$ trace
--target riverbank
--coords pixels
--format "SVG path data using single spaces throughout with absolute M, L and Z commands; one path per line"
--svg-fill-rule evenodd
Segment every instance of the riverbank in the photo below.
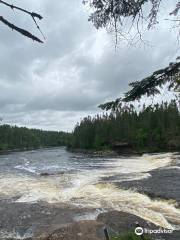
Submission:
M 149 149 L 143 150 L 134 150 L 126 152 L 121 153 L 117 151 L 110 149 L 84 149 L 74 148 L 70 148 L 64 145 L 65 146 L 52 146 L 46 147 L 28 148 L 15 148 L 3 150 L 0 150 L 0 155 L 2 155 L 19 152 L 25 152 L 39 150 L 58 149 L 62 148 L 62 147 L 66 149 L 68 152 L 78 154 L 82 154 L 87 156 L 96 157 L 111 157 L 115 158 L 121 156 L 140 156 L 144 154 L 154 154 L 152 153 L 158 154 L 162 153 L 162 154 L 166 152 L 173 153 L 174 151 L 163 150 L 155 151 Z
M 126 154 L 120 154 L 115 151 L 111 150 L 105 150 L 87 149 L 75 149 L 69 148 L 66 146 L 57 146 L 53 147 L 49 146 L 51 147 L 47 147 L 31 148 L 22 148 L 14 149 L 0 150 L 0 155 L 2 155 L 19 152 L 25 152 L 39 150 L 58 149 L 64 147 L 68 152 L 78 154 L 82 154 L 87 156 L 96 157 L 116 157 L 124 155 L 140 155 L 144 153 L 132 152 L 130 152 Z
M 144 154 L 153 154 L 174 153 L 175 151 L 164 149 L 160 149 L 155 151 L 155 149 L 148 148 L 146 149 L 137 149 L 129 150 L 128 152 L 124 152 L 116 151 L 110 148 L 104 149 L 88 149 L 72 148 L 66 147 L 67 151 L 74 153 L 83 154 L 84 154 L 95 157 L 111 157 L 128 156 L 141 156 Z
M 144 228 L 154 230 L 160 228 L 150 222 L 146 221 L 141 218 L 134 215 L 118 211 L 113 211 L 97 214 L 96 210 L 85 208 L 77 208 L 59 204 L 49 204 L 42 202 L 30 204 L 24 203 L 12 203 L 9 199 L 0 200 L 0 215 L 1 213 L 0 225 L 2 229 L 7 229 L 3 232 L 0 231 L 0 240 L 18 240 L 22 239 L 27 240 L 104 240 L 104 226 L 108 229 L 110 235 L 114 236 L 125 233 L 130 231 L 134 232 L 137 223 Z M 157 234 L 163 240 L 177 240 L 180 235 L 180 231 L 175 231 L 171 234 Z
M 0 125 L 0 151 L 5 152 L 11 151 L 32 150 L 44 147 L 44 148 L 49 147 L 55 147 L 67 145 L 70 141 L 71 137 L 71 133 L 55 131 L 49 131 L 38 129 L 32 129 L 24 127 L 12 126 L 13 125 L 2 124 L 4 125 Z
M 45 147 L 29 148 L 18 148 L 14 149 L 0 150 L 0 155 L 11 154 L 11 153 L 26 152 L 34 151 L 38 150 L 36 151 L 41 150 L 56 149 L 62 148 L 66 148 L 66 146 L 58 146 L 52 147 L 54 146 L 48 146 L 50 147 Z
M 83 154 L 88 156 L 97 157 L 117 157 L 120 155 L 117 152 L 110 149 L 102 150 L 103 149 L 96 150 L 98 149 L 85 149 L 67 148 L 67 152 L 68 151 L 72 153 Z
M 117 236 L 121 234 L 124 234 L 128 232 L 134 232 L 137 224 L 144 229 L 157 231 L 161 229 L 157 226 L 134 215 L 123 212 L 115 211 L 111 211 L 111 212 L 99 214 L 96 220 L 85 220 L 73 223 L 71 223 L 56 230 L 52 233 L 51 233 L 46 237 L 40 239 L 43 240 L 98 240 L 105 240 L 104 233 L 104 226 L 108 229 L 110 236 Z M 165 240 L 175 240 L 179 239 L 180 235 L 180 231 L 174 231 L 171 233 L 157 233 L 148 235 L 154 240 L 158 239 Z

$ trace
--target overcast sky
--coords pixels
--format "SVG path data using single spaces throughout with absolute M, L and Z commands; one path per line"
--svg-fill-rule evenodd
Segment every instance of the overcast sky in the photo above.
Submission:
M 139 45 L 130 48 L 125 43 L 120 43 L 118 50 L 115 52 L 113 37 L 105 31 L 96 30 L 88 20 L 88 13 L 82 4 L 82 0 L 39 0 L 23 1 L 17 0 L 12 2 L 33 11 L 41 13 L 44 17 L 41 23 L 41 27 L 47 38 L 44 44 L 39 44 L 25 38 L 19 34 L 12 31 L 2 24 L 0 24 L 0 115 L 5 123 L 23 126 L 40 128 L 52 130 L 66 130 L 71 131 L 77 121 L 89 114 L 95 114 L 98 110 L 97 105 L 108 100 L 112 100 L 119 96 L 128 89 L 128 82 L 135 80 L 139 80 L 154 71 L 161 67 L 165 67 L 170 61 L 174 61 L 178 53 L 177 37 L 175 33 L 169 30 L 169 26 L 166 20 L 154 30 L 145 34 L 144 38 L 150 42 L 150 46 Z M 14 13 L 5 7 L 1 7 L 1 15 L 5 15 L 10 20 L 17 23 L 21 27 L 25 27 L 31 30 L 38 35 L 31 18 L 21 13 Z M 166 10 L 166 5 L 164 5 L 162 16 Z M 173 3 L 175 0 L 170 0 L 167 4 Z

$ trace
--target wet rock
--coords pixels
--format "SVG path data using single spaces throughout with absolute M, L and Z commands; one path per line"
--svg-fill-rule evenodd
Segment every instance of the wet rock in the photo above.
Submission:
M 27 204 L 29 203 L 21 203 L 5 201 L 0 201 L 0 240 L 16 240 L 19 238 L 15 237 L 7 238 L 7 236 L 28 236 L 22 239 L 30 239 L 37 240 L 41 236 L 42 240 L 46 237 L 51 233 L 53 233 L 56 229 L 60 229 L 65 226 L 71 223 L 74 223 L 74 219 L 78 214 L 78 216 L 92 210 L 88 209 L 80 209 L 61 204 L 50 204 L 43 202 Z M 30 229 L 32 230 L 33 236 L 32 238 L 29 238 L 30 233 Z M 6 238 L 4 238 L 3 231 L 5 234 Z
M 80 209 L 71 207 L 66 205 L 54 204 L 49 204 L 42 202 L 32 204 L 22 203 L 13 203 L 2 201 L 0 201 L 0 230 L 8 233 L 17 233 L 17 235 L 25 237 L 24 239 L 29 240 L 104 240 L 104 227 L 108 228 L 110 234 L 114 235 L 126 232 L 131 230 L 134 231 L 136 222 L 138 222 L 140 226 L 151 229 L 156 229 L 157 227 L 153 224 L 142 219 L 134 215 L 122 212 L 114 211 L 106 213 L 101 213 L 97 218 L 97 220 L 86 220 L 75 222 L 75 217 L 88 212 L 92 212 L 92 209 Z M 180 239 L 180 232 L 175 232 L 171 235 L 168 235 L 160 239 L 171 240 L 175 240 Z M 1 240 L 16 240 L 19 238 L 2 238 L 2 235 L 0 235 Z M 26 218 L 22 217 L 26 215 Z
M 180 186 L 179 181 L 180 177 L 180 173 L 179 169 L 173 169 L 168 168 L 170 169 L 160 169 L 149 172 L 151 176 L 150 178 L 140 180 L 132 181 L 128 181 L 119 183 L 117 182 L 116 184 L 117 186 L 129 189 L 129 188 L 134 189 L 139 192 L 147 195 L 152 198 L 158 198 L 167 199 L 165 200 L 174 199 L 177 203 L 179 207 L 180 203 Z
M 59 171 L 57 172 L 44 172 L 40 173 L 40 176 L 46 177 L 49 176 L 58 175 L 62 175 L 66 173 L 63 171 Z
M 156 226 L 150 222 L 143 220 L 143 219 L 132 214 L 127 213 L 123 212 L 114 211 L 107 213 L 103 213 L 98 216 L 97 220 L 104 223 L 109 229 L 109 231 L 113 234 L 120 234 L 125 233 L 129 231 L 134 231 L 137 223 L 141 226 L 145 228 L 149 228 L 154 229 L 156 228 Z
M 82 221 L 74 223 L 69 224 L 61 228 L 56 230 L 52 233 L 45 237 L 40 239 L 43 240 L 98 240 L 104 240 L 104 227 L 108 228 L 108 231 L 111 236 L 115 236 L 126 233 L 130 231 L 134 232 L 135 228 L 136 228 L 137 224 L 142 227 L 147 229 L 154 230 L 160 229 L 153 224 L 142 219 L 134 215 L 123 212 L 114 211 L 107 213 L 103 213 L 99 215 L 96 221 Z M 152 239 L 171 240 L 175 240 L 180 239 L 180 232 L 176 231 L 171 234 L 158 234 L 151 235 Z
M 52 174 L 45 172 L 41 173 L 40 172 L 40 176 L 50 176 Z
M 46 240 L 87 240 L 102 240 L 103 238 L 103 234 L 102 236 L 103 230 L 103 223 L 102 223 L 95 221 L 83 221 L 71 224 L 70 224 L 57 230 L 51 234 L 47 237 L 42 240 Z

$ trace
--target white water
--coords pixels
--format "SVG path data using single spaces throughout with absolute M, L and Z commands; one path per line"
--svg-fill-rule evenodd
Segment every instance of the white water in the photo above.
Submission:
M 154 169 L 171 166 L 173 159 L 173 154 L 167 153 L 169 154 L 148 155 L 144 155 L 141 157 L 121 158 L 107 159 L 109 161 L 93 163 L 102 167 L 95 169 L 85 169 L 71 174 L 67 172 L 66 174 L 53 176 L 44 177 L 27 175 L 22 174 L 18 175 L 9 173 L 1 176 L 0 181 L 0 194 L 5 197 L 14 197 L 21 196 L 15 201 L 20 202 L 26 202 L 30 203 L 40 201 L 45 201 L 49 203 L 64 203 L 80 207 L 88 207 L 93 209 L 116 210 L 134 214 L 157 225 L 167 228 L 172 229 L 175 227 L 168 222 L 171 221 L 177 223 L 175 224 L 180 226 L 180 210 L 176 208 L 174 203 L 161 200 L 152 200 L 147 196 L 131 190 L 125 190 L 117 188 L 113 185 L 113 181 L 109 183 L 101 181 L 103 177 L 109 177 L 119 175 L 115 181 L 138 180 L 152 176 L 148 172 Z M 15 166 L 15 168 L 26 170 L 34 173 L 37 168 L 29 166 L 29 162 L 22 165 Z
M 33 237 L 33 233 L 32 232 L 28 232 L 26 233 L 22 236 L 17 232 L 15 230 L 11 232 L 1 230 L 0 233 L 0 239 L 4 240 L 7 239 L 12 239 L 23 240 L 28 239 Z

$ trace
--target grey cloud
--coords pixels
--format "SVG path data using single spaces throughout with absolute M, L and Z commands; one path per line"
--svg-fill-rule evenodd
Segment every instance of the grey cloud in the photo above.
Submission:
M 50 110 L 69 111 L 83 111 L 87 110 L 88 111 L 89 109 L 93 110 L 97 107 L 97 103 L 103 101 L 103 96 L 97 93 L 90 94 L 83 92 L 82 93 L 74 91 L 74 93 L 70 94 L 70 93 L 57 96 L 43 96 L 36 98 L 29 102 L 28 103 L 24 108 L 27 109 L 36 111 L 39 110 Z
M 108 100 L 113 99 L 120 95 L 128 89 L 128 82 L 135 80 L 139 80 L 158 68 L 165 66 L 176 57 L 177 52 L 176 37 L 174 33 L 170 33 L 167 26 L 162 26 L 162 29 L 155 30 L 146 34 L 146 38 L 152 43 L 153 47 L 135 47 L 129 48 L 124 44 L 115 52 L 111 37 L 105 31 L 96 31 L 88 21 L 88 13 L 83 7 L 81 1 L 77 0 L 53 0 L 55 1 L 44 0 L 36 1 L 34 0 L 24 3 L 26 8 L 39 12 L 44 16 L 44 20 L 40 24 L 43 31 L 48 38 L 43 45 L 37 44 L 23 37 L 17 33 L 11 31 L 1 24 L 0 57 L 0 113 L 3 117 L 5 122 L 15 124 L 48 129 L 72 129 L 75 123 L 82 117 L 88 114 L 100 111 L 95 107 L 99 104 Z M 13 21 L 17 21 L 18 26 L 25 26 L 36 34 L 39 34 L 33 24 L 30 18 L 25 18 L 22 14 L 16 13 L 12 16 L 11 11 L 5 9 L 5 14 Z M 17 0 L 13 4 L 20 4 Z

